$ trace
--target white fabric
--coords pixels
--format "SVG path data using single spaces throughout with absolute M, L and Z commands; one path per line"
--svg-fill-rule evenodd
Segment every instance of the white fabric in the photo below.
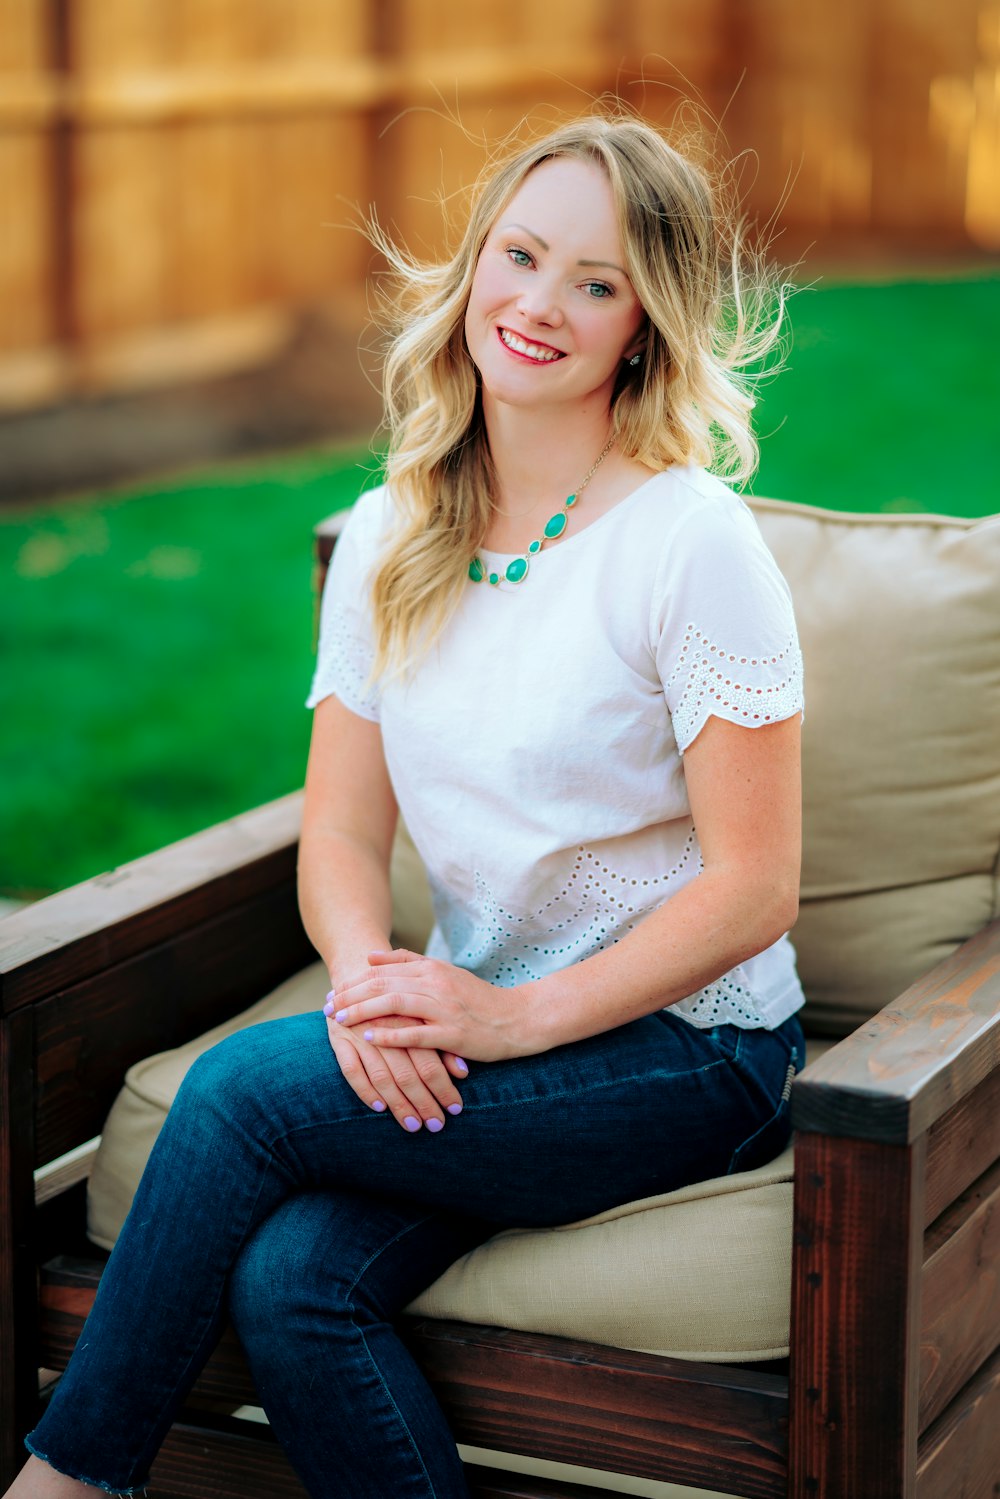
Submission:
M 747 506 L 726 485 L 700 469 L 690 468 L 656 475 L 598 520 L 573 532 L 586 500 L 570 514 L 570 533 L 532 559 L 529 575 L 521 584 L 470 583 L 441 640 L 409 680 L 372 685 L 367 582 L 393 514 L 385 487 L 361 496 L 338 541 L 324 595 L 319 656 L 309 707 L 334 692 L 349 709 L 381 724 L 386 760 L 403 816 L 428 870 L 437 924 L 427 949 L 502 987 L 537 978 L 606 949 L 699 872 L 702 859 L 686 793 L 682 756 L 711 714 L 752 727 L 802 711 L 801 661 L 790 595 Z M 803 1003 L 790 944 L 785 938 L 673 1007 L 693 1023 L 775 1027 Z M 486 552 L 486 564 L 500 570 L 508 559 Z

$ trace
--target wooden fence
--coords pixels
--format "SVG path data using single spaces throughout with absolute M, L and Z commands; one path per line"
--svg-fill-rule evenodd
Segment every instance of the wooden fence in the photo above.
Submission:
M 441 241 L 441 204 L 476 172 L 485 148 L 529 113 L 539 128 L 613 90 L 654 120 L 670 122 L 682 93 L 696 93 L 723 123 L 731 149 L 754 148 L 757 164 L 747 175 L 750 209 L 791 228 L 796 243 L 853 233 L 893 244 L 1000 248 L 1000 0 L 632 0 L 200 0 L 0 0 L 0 408 L 255 362 L 281 343 L 295 310 L 320 302 L 356 323 L 371 252 L 349 224 L 355 205 L 374 205 L 413 247 L 431 250 Z

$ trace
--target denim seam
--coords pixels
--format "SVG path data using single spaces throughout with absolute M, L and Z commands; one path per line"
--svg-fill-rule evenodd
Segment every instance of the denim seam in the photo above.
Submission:
M 416 1458 L 427 1485 L 428 1493 L 432 1499 L 436 1499 L 436 1490 L 428 1472 L 418 1445 L 406 1419 L 395 1400 L 378 1363 L 371 1351 L 365 1331 L 356 1320 L 356 1305 L 354 1301 L 354 1294 L 365 1271 L 384 1253 L 398 1243 L 417 1228 L 431 1220 L 436 1215 L 429 1213 L 416 1222 L 406 1225 L 393 1237 L 371 1254 L 362 1266 L 347 1291 L 352 1318 L 357 1326 L 370 1363 L 388 1402 L 395 1413 L 408 1439 L 412 1453 Z
M 636 1083 L 663 1082 L 700 1075 L 716 1068 L 727 1066 L 731 1058 L 723 1057 L 700 1067 L 668 1071 L 657 1069 L 621 1077 L 588 1081 L 588 1092 Z M 368 1125 L 369 1114 L 376 1119 L 384 1116 L 368 1111 L 364 1114 L 353 1114 L 314 1120 L 307 1124 L 294 1127 L 274 1136 L 266 1142 L 265 1148 L 271 1151 L 284 1144 L 292 1142 L 296 1135 L 334 1127 L 359 1124 Z M 494 1109 L 511 1107 L 520 1108 L 529 1104 L 578 1097 L 576 1090 L 562 1090 L 493 1101 L 463 1103 L 463 1116 Z
M 787 1103 L 780 1098 L 778 1104 L 773 1113 L 749 1136 L 732 1152 L 726 1175 L 734 1174 L 734 1167 L 738 1157 L 762 1135 L 767 1129 L 771 1128 L 782 1113 L 787 1111 Z
M 198 1353 L 204 1332 L 215 1317 L 225 1299 L 227 1279 L 224 1279 L 217 1300 L 208 1312 L 204 1320 L 202 1331 L 196 1334 L 194 1344 L 187 1356 L 183 1373 L 178 1382 L 182 1384 Z M 266 1164 L 259 1183 L 257 1192 L 248 1213 L 248 1221 L 252 1216 L 268 1178 L 275 1165 L 274 1159 L 269 1159 Z M 162 1419 L 164 1409 L 175 1397 L 175 1391 L 171 1391 L 161 1407 L 155 1423 L 159 1424 Z M 245 1241 L 246 1231 L 245 1226 L 240 1235 L 240 1249 Z M 137 1490 L 117 1491 L 109 1490 L 109 1492 L 123 1492 L 129 1495 Z
M 668 1071 L 657 1069 L 627 1076 L 589 1081 L 587 1085 L 588 1092 L 617 1087 L 623 1085 L 656 1082 L 667 1082 L 688 1077 L 698 1076 L 728 1064 L 730 1058 L 722 1058 L 700 1067 Z M 463 1115 L 495 1109 L 513 1107 L 520 1108 L 533 1103 L 548 1103 L 555 1100 L 578 1098 L 578 1091 L 562 1089 L 563 1090 L 494 1101 L 473 1102 L 463 1105 Z

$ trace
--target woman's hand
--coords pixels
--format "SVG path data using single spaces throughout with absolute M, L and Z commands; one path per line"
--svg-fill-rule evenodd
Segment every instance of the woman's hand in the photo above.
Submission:
M 457 1115 L 462 1111 L 461 1097 L 452 1080 L 453 1076 L 461 1080 L 468 1076 L 468 1066 L 460 1057 L 442 1054 L 431 1048 L 420 1047 L 384 1051 L 378 1046 L 365 1040 L 360 1032 L 331 1021 L 327 1022 L 331 1045 L 345 1079 L 360 1099 L 377 1113 L 390 1110 L 400 1125 L 409 1132 L 415 1132 L 423 1126 L 434 1134 L 443 1128 L 446 1114 Z M 387 1016 L 383 1022 L 388 1033 L 394 1025 L 404 1025 L 412 1031 L 412 1022 L 401 1017 Z
M 483 1061 L 496 1061 L 536 1051 L 527 1034 L 527 1007 L 523 989 L 498 988 L 453 965 L 400 949 L 392 952 L 370 952 L 368 972 L 338 988 L 333 1002 L 336 1022 L 383 1049 L 426 1047 Z

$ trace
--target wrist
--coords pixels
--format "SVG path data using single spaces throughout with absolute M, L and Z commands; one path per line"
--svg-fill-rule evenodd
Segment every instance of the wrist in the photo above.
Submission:
M 532 1055 L 546 1051 L 559 1044 L 559 1039 L 555 1032 L 551 1010 L 547 1000 L 547 980 L 531 980 L 509 990 L 511 997 L 511 1021 L 517 1054 Z
M 331 987 L 334 991 L 350 980 L 355 979 L 369 968 L 369 954 L 374 951 L 389 951 L 392 946 L 390 938 L 379 931 L 366 932 L 359 941 L 357 934 L 353 934 L 350 943 L 338 943 L 334 949 L 322 955 L 330 978 Z

